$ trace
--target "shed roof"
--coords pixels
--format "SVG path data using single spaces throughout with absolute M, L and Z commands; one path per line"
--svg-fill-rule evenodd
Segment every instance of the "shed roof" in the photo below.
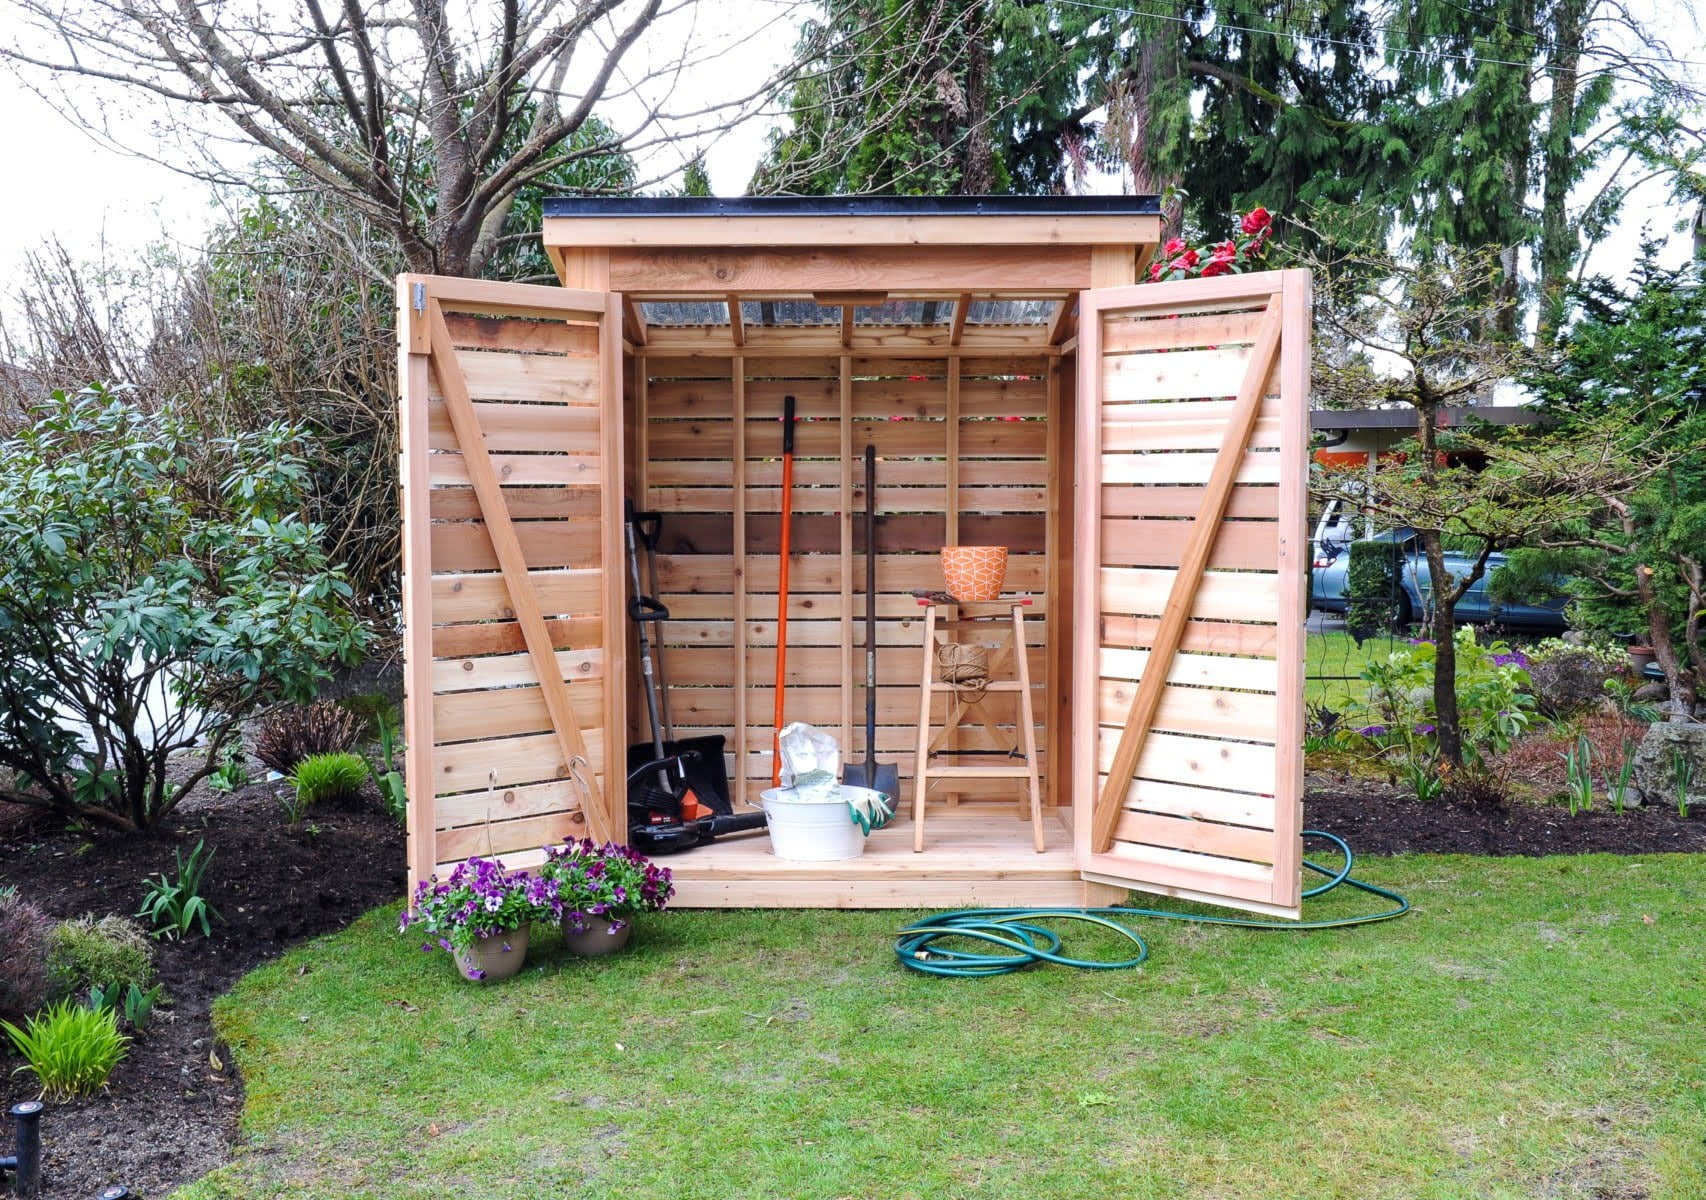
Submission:
M 773 196 L 747 197 L 553 197 L 543 200 L 544 217 L 647 217 L 840 216 L 863 217 L 952 216 L 1147 216 L 1160 214 L 1159 196 L 1054 196 L 1004 195 L 996 196 Z

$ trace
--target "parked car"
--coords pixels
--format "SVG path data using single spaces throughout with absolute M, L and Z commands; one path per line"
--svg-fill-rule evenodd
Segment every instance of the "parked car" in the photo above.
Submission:
M 1492 576 L 1505 562 L 1505 555 L 1495 552 L 1488 559 L 1486 571 L 1456 605 L 1455 620 L 1463 625 L 1491 623 L 1538 632 L 1562 632 L 1566 627 L 1564 610 L 1568 598 L 1561 594 L 1539 603 L 1495 602 L 1487 590 Z M 1397 614 L 1400 625 L 1420 619 L 1427 610 L 1433 591 L 1429 568 L 1418 534 L 1411 528 L 1376 533 L 1373 540 L 1400 544 L 1400 595 Z M 1311 607 L 1328 612 L 1344 613 L 1348 606 L 1349 547 L 1324 538 L 1317 543 L 1312 578 Z M 1446 567 L 1453 575 L 1466 576 L 1473 567 L 1473 556 L 1446 550 Z

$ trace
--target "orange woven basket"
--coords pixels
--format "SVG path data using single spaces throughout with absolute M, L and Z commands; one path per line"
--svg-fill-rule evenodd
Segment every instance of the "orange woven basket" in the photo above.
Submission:
M 1008 548 L 1003 546 L 951 546 L 942 548 L 941 557 L 947 592 L 960 601 L 992 601 L 999 598 L 1006 574 Z

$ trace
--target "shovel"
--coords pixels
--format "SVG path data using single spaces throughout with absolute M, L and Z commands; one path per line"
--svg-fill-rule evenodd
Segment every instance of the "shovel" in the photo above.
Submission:
M 876 763 L 875 748 L 877 703 L 876 630 L 876 610 L 875 483 L 876 459 L 874 445 L 867 445 L 865 452 L 865 486 L 867 503 L 865 524 L 866 574 L 865 618 L 866 664 L 866 752 L 864 763 L 847 763 L 844 770 L 843 784 L 872 789 L 894 801 L 898 794 L 898 766 Z M 880 827 L 887 817 L 870 827 Z

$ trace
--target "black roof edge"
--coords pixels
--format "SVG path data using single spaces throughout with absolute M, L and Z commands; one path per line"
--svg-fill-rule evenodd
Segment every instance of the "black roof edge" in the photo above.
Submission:
M 1090 215 L 1135 216 L 1160 214 L 1158 195 L 1118 196 L 999 195 L 930 197 L 898 196 L 612 197 L 560 196 L 543 200 L 544 217 L 727 216 L 1067 216 Z

